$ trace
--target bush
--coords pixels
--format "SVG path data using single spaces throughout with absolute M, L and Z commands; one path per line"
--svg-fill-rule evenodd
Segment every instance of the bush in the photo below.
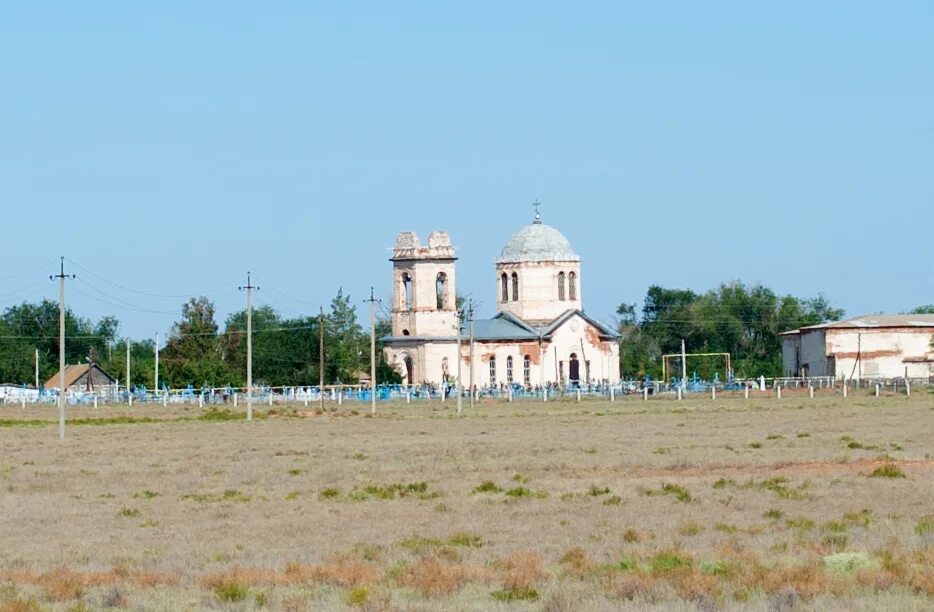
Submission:
M 880 478 L 906 478 L 906 474 L 902 471 L 898 465 L 889 463 L 878 467 L 869 474 L 869 477 Z
M 650 567 L 653 573 L 662 573 L 681 568 L 686 568 L 692 566 L 692 559 L 681 555 L 676 551 L 663 551 L 655 556 L 650 563 Z
M 225 602 L 239 602 L 245 600 L 249 594 L 247 587 L 236 582 L 229 582 L 218 585 L 215 589 L 215 594 L 220 601 Z
M 490 480 L 486 480 L 479 485 L 473 489 L 473 493 L 500 493 L 504 490 L 494 482 Z

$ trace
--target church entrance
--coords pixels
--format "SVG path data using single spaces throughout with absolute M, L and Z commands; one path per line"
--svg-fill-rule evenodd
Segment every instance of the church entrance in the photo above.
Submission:
M 576 353 L 572 353 L 570 356 L 569 365 L 569 378 L 570 384 L 574 385 L 578 385 L 580 381 L 580 367 L 578 359 Z
M 414 366 L 412 358 L 410 356 L 406 356 L 404 361 L 406 372 L 406 379 L 408 385 L 414 385 Z

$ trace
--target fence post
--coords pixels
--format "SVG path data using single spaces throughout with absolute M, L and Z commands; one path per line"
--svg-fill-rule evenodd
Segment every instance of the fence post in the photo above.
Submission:
M 748 385 L 744 384 L 744 399 L 748 401 L 750 394 L 750 390 Z
M 610 390 L 610 400 L 611 402 L 615 402 L 615 396 L 614 389 L 611 385 Z
M 93 403 L 95 409 L 99 408 L 98 407 L 98 397 L 95 395 L 93 399 L 94 400 Z
M 712 400 L 716 400 L 716 387 L 714 386 L 711 387 Z
M 581 390 L 579 386 L 576 391 L 576 399 L 577 403 L 580 403 L 581 401 Z
M 203 408 L 204 398 L 203 392 L 202 394 L 199 394 L 198 398 L 198 402 L 199 408 Z
M 677 400 L 680 401 L 682 400 L 682 389 L 680 385 L 677 389 Z
M 776 389 L 777 399 L 782 399 L 782 387 L 780 384 L 776 384 Z
M 845 377 L 844 379 L 842 389 L 843 398 L 847 398 L 848 396 L 848 387 Z
M 813 385 L 809 384 L 809 395 L 810 399 L 813 399 L 814 397 L 814 389 Z
M 238 393 L 234 392 L 233 395 L 233 406 L 236 408 L 238 405 Z
M 911 397 L 911 385 L 910 380 L 906 378 L 906 391 L 907 397 Z

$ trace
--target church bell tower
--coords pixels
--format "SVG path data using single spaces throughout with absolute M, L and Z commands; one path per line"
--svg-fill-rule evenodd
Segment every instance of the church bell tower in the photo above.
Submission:
M 455 252 L 447 232 L 435 231 L 428 236 L 428 247 L 421 246 L 418 236 L 413 232 L 402 232 L 398 235 L 392 256 L 393 272 L 392 334 L 396 338 L 405 337 L 451 337 L 458 333 L 455 284 Z

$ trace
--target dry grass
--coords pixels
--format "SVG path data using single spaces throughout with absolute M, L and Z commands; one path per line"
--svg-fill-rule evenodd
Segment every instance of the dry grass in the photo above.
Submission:
M 376 419 L 349 414 L 289 417 L 289 407 L 277 406 L 279 416 L 250 423 L 208 418 L 194 408 L 107 408 L 72 411 L 75 416 L 99 421 L 71 428 L 64 444 L 57 441 L 54 427 L 16 427 L 16 419 L 54 420 L 54 410 L 0 408 L 0 488 L 0 585 L 0 612 L 81 606 L 171 609 L 198 602 L 274 609 L 479 609 L 511 605 L 561 610 L 580 600 L 582 608 L 711 607 L 926 608 L 934 597 L 934 534 L 930 491 L 934 490 L 934 424 L 929 397 L 871 399 L 853 395 L 845 402 L 839 398 L 733 399 L 642 402 L 638 400 L 496 404 L 484 403 L 460 417 L 440 404 L 382 405 Z M 823 560 L 838 553 L 866 560 L 849 571 L 835 570 Z

